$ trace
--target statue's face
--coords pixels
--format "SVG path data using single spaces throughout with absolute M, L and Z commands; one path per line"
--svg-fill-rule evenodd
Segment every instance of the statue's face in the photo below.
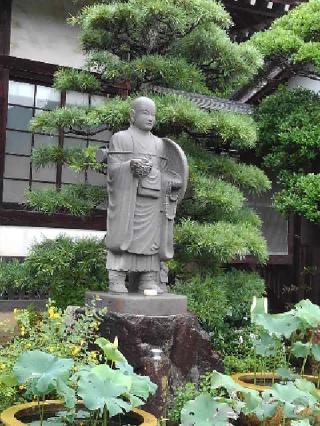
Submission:
M 154 127 L 156 110 L 155 105 L 153 102 L 143 102 L 136 104 L 132 112 L 132 121 L 135 126 L 141 130 L 145 131 L 149 131 Z

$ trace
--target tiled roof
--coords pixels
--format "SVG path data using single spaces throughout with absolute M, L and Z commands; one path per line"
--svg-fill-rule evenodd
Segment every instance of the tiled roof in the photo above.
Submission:
M 148 89 L 158 93 L 171 94 L 182 96 L 188 99 L 196 104 L 200 108 L 208 111 L 215 110 L 222 110 L 246 114 L 253 114 L 253 107 L 249 105 L 242 102 L 234 101 L 226 99 L 213 96 L 208 96 L 195 93 L 192 93 L 180 90 L 171 89 L 159 86 L 151 85 L 145 85 L 144 87 Z

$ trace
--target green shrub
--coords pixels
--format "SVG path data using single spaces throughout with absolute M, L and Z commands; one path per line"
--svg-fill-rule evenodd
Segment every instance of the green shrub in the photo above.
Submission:
M 282 214 L 295 213 L 301 215 L 310 221 L 320 222 L 320 205 L 319 201 L 320 197 L 320 174 L 310 173 L 306 175 L 293 175 L 286 179 L 284 189 L 277 193 L 274 198 L 274 205 Z
M 77 216 L 88 215 L 92 210 L 94 208 L 105 202 L 107 196 L 106 191 L 103 187 L 84 184 L 73 184 L 63 187 L 59 192 L 52 188 L 40 190 L 26 191 L 26 205 L 30 208 L 44 213 L 51 214 L 62 211 Z
M 253 296 L 261 297 L 265 291 L 263 279 L 258 274 L 235 270 L 223 273 L 211 274 L 205 276 L 197 275 L 193 277 L 188 281 L 179 283 L 173 288 L 176 293 L 183 294 L 188 297 L 188 309 L 195 314 L 205 329 L 209 332 L 213 339 L 215 350 L 219 350 L 224 354 L 234 354 L 234 342 L 239 339 L 240 332 L 249 334 L 250 320 L 250 308 Z M 236 328 L 239 332 L 235 331 Z
M 23 287 L 26 283 L 25 276 L 24 264 L 16 260 L 0 260 L 0 294 L 10 289 L 19 289 Z
M 221 324 L 225 323 L 225 319 L 227 316 L 231 322 L 242 322 L 244 318 L 249 318 L 250 307 L 253 296 L 261 297 L 264 292 L 264 280 L 257 275 L 259 274 L 235 270 L 229 272 L 214 274 L 203 276 L 199 274 L 193 277 L 188 281 L 179 283 L 173 288 L 176 293 L 183 294 L 188 296 L 189 310 L 196 314 L 201 323 L 205 325 L 208 330 L 213 331 Z
M 69 238 L 61 236 L 54 240 L 46 240 L 41 243 L 34 246 L 25 261 L 25 268 L 28 279 L 28 287 L 33 290 L 47 290 L 51 298 L 56 302 L 59 307 L 63 308 L 69 305 L 83 305 L 85 292 L 87 290 L 102 290 L 106 289 L 107 283 L 107 277 L 105 261 L 106 257 L 106 251 L 104 242 L 93 239 L 89 239 L 73 240 Z
M 320 187 L 319 166 L 320 128 L 317 124 L 319 118 L 320 110 L 320 95 L 309 90 L 298 88 L 292 90 L 282 87 L 273 94 L 262 101 L 257 111 L 257 116 L 260 134 L 260 144 L 259 151 L 265 167 L 270 169 L 272 173 L 278 176 L 278 181 L 283 189 L 274 196 L 274 206 L 283 214 L 296 213 L 312 221 L 319 221 L 320 217 L 319 201 Z
M 216 283 L 214 275 L 208 275 L 204 277 L 200 275 L 196 275 L 187 282 L 178 282 L 174 288 L 174 291 L 178 294 L 186 295 L 188 299 L 188 310 L 196 315 L 198 319 L 206 329 L 212 331 L 222 327 L 223 323 L 228 311 L 226 291 L 225 286 Z

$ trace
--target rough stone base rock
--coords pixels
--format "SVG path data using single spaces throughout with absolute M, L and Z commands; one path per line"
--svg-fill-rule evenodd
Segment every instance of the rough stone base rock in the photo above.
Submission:
M 100 329 L 100 335 L 112 340 L 117 336 L 119 340 L 119 348 L 137 373 L 150 376 L 151 380 L 158 385 L 158 390 L 155 396 L 150 397 L 144 408 L 159 418 L 166 415 L 168 403 L 172 398 L 175 389 L 188 382 L 197 382 L 201 375 L 211 370 L 223 371 L 223 364 L 212 348 L 209 336 L 200 326 L 195 316 L 188 313 L 179 315 L 163 316 L 147 316 L 110 312 L 104 316 Z M 158 349 L 163 350 L 159 354 Z

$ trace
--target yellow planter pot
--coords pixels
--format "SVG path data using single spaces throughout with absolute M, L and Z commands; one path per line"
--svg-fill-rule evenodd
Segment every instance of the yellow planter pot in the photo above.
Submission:
M 1 413 L 0 419 L 2 423 L 6 426 L 22 426 L 27 425 L 18 419 L 25 415 L 29 415 L 34 414 L 38 412 L 38 402 L 32 402 L 30 403 L 20 404 L 10 407 Z M 139 426 L 157 426 L 157 419 L 151 414 L 145 411 L 138 409 L 133 409 L 132 412 L 137 415 L 137 417 L 141 419 L 141 423 L 139 423 Z M 45 411 L 56 411 L 59 406 L 63 409 L 63 402 L 56 400 L 47 400 L 42 404 L 46 407 Z
M 255 375 L 254 373 L 238 373 L 231 376 L 235 382 L 243 387 L 255 390 L 259 392 L 262 392 L 271 388 L 271 385 L 262 385 L 261 383 L 264 381 L 269 381 L 280 379 L 280 377 L 271 373 L 258 373 Z M 263 423 L 259 421 L 257 417 L 253 415 L 244 416 L 242 415 L 239 420 L 240 426 L 261 426 Z M 281 408 L 277 410 L 273 417 L 266 420 L 264 424 L 267 426 L 278 426 L 282 424 L 283 413 Z M 305 375 L 304 378 L 313 382 L 316 384 L 318 379 L 316 376 Z M 292 423 L 289 421 L 285 424 L 289 426 Z M 256 384 L 254 384 L 254 377 L 256 376 Z M 320 395 L 320 390 L 318 390 L 318 391 Z
M 275 380 L 280 379 L 280 377 L 276 375 L 275 376 L 271 373 L 255 373 L 257 374 L 251 373 L 238 373 L 231 376 L 234 381 L 238 384 L 246 388 L 249 388 L 261 392 L 270 389 L 272 385 L 267 385 L 261 384 L 265 381 L 272 381 L 273 377 Z M 309 375 L 305 375 L 302 377 L 316 384 L 318 379 L 316 376 Z M 256 380 L 256 384 L 254 384 L 254 377 L 256 376 Z M 320 389 L 318 391 L 320 394 Z

